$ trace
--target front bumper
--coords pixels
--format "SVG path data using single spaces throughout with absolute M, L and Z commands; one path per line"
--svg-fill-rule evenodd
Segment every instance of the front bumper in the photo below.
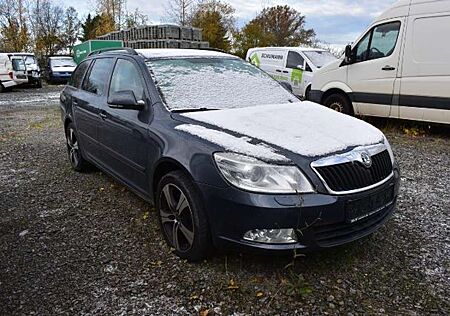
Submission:
M 394 211 L 399 187 L 399 171 L 395 170 L 394 175 L 390 180 L 376 188 L 361 193 L 342 196 L 324 194 L 284 195 L 257 194 L 242 191 L 233 187 L 222 189 L 213 187 L 203 184 L 198 184 L 204 199 L 214 243 L 217 248 L 231 248 L 244 251 L 249 250 L 280 252 L 296 250 L 307 251 L 336 246 L 350 242 L 371 234 L 383 225 L 390 217 Z M 389 189 L 393 190 L 393 199 L 382 208 L 370 215 L 352 223 L 348 222 L 346 218 L 347 214 L 346 207 L 349 201 L 361 199 Z M 242 239 L 246 231 L 256 229 L 281 229 L 284 228 L 296 229 L 298 242 L 289 244 L 272 244 L 254 242 Z

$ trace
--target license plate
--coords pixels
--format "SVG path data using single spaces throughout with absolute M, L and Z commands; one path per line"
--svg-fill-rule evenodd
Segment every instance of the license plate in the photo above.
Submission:
M 380 211 L 389 205 L 393 202 L 394 194 L 394 188 L 390 187 L 389 189 L 381 191 L 366 197 L 356 200 L 348 201 L 346 205 L 346 216 L 347 222 L 352 223 L 365 218 Z

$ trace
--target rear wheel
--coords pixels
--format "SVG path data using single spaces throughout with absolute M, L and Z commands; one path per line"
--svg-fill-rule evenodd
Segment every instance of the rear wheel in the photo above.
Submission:
M 69 159 L 71 164 L 72 169 L 79 172 L 87 171 L 89 164 L 82 156 L 78 139 L 78 135 L 74 126 L 73 123 L 69 123 L 66 130 L 66 141 Z
M 198 261 L 204 259 L 209 253 L 212 247 L 210 231 L 202 201 L 196 187 L 186 174 L 181 171 L 173 171 L 164 176 L 160 181 L 158 186 L 156 198 L 156 203 L 159 221 L 162 232 L 167 242 L 178 256 L 189 261 Z
M 338 93 L 333 93 L 325 98 L 324 103 L 324 105 L 336 111 L 346 114 L 350 115 L 353 114 L 352 107 L 351 103 L 345 95 Z

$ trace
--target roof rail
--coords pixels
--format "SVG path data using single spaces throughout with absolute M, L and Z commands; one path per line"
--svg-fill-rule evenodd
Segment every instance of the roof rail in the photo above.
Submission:
M 94 55 L 96 55 L 107 52 L 126 52 L 133 55 L 138 55 L 138 54 L 133 48 L 125 47 L 116 47 L 112 48 L 107 48 L 95 50 L 89 53 L 87 57 Z

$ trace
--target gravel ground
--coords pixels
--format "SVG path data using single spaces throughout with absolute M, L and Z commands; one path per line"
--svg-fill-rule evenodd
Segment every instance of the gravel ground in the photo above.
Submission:
M 58 106 L 58 85 L 39 89 L 20 89 L 0 95 L 0 315 L 29 314 L 49 315 L 58 314 L 109 315 L 135 314 L 140 315 L 222 315 L 297 315 L 337 314 L 350 315 L 375 314 L 399 315 L 450 314 L 450 210 L 450 163 L 449 158 L 450 140 L 448 132 L 416 137 L 403 133 L 399 127 L 390 127 L 386 131 L 402 170 L 401 191 L 396 216 L 371 237 L 337 249 L 295 257 L 272 257 L 233 253 L 219 253 L 212 259 L 193 265 L 177 258 L 164 243 L 158 228 L 154 208 L 96 169 L 82 175 L 72 171 L 67 160 Z

